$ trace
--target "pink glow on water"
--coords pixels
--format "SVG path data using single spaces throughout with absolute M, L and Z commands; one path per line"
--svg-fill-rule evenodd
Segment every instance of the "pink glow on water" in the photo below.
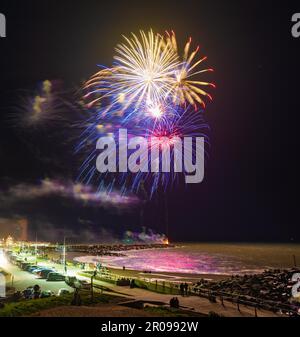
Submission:
M 103 265 L 117 268 L 121 268 L 124 266 L 128 269 L 143 271 L 162 272 L 187 273 L 192 274 L 227 274 L 240 273 L 241 271 L 248 272 L 243 266 L 244 265 L 232 256 L 223 256 L 218 254 L 200 253 L 182 251 L 172 248 L 168 249 L 155 249 L 131 251 L 124 252 L 125 256 L 118 257 L 110 256 L 103 256 L 99 257 L 93 256 L 88 256 L 76 258 L 76 260 L 83 262 L 96 262 L 100 261 Z M 258 271 L 254 268 L 251 268 L 250 272 Z
M 117 256 L 85 256 L 77 257 L 76 260 L 83 262 L 95 262 L 100 261 L 103 265 L 118 268 L 126 267 L 126 269 L 130 269 L 142 271 L 163 272 L 171 272 L 193 274 L 225 274 L 229 275 L 234 274 L 256 273 L 271 268 L 287 268 L 292 267 L 292 255 L 298 256 L 300 253 L 300 245 L 276 244 L 206 244 L 187 244 L 179 246 L 175 248 L 138 250 L 122 252 L 125 256 L 115 257 Z

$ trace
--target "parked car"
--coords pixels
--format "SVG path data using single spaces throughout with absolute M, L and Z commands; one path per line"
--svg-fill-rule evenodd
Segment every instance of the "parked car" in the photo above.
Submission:
M 41 270 L 46 269 L 50 269 L 44 266 L 39 266 L 34 269 L 32 271 L 33 274 L 38 274 Z
M 59 273 L 55 272 L 51 272 L 48 274 L 47 281 L 65 281 L 65 276 Z
M 58 295 L 58 296 L 62 296 L 65 295 L 70 294 L 70 291 L 68 289 L 62 288 L 60 290 L 59 288 Z
M 41 292 L 40 298 L 47 298 L 55 295 L 54 294 L 51 290 L 45 290 Z
M 53 270 L 51 269 L 43 269 L 41 270 L 36 274 L 41 278 L 47 279 L 49 273 L 53 272 Z
M 32 264 L 28 264 L 24 269 L 26 271 L 28 271 L 29 268 L 33 266 Z
M 31 263 L 26 262 L 22 262 L 20 265 L 20 266 L 22 270 L 26 270 L 27 267 L 31 265 Z
M 34 270 L 38 268 L 38 266 L 34 265 L 29 265 L 31 266 L 27 266 L 26 271 L 32 273 L 33 271 Z
M 20 266 L 22 262 L 23 263 L 24 262 L 22 258 L 16 258 L 15 260 L 15 264 Z

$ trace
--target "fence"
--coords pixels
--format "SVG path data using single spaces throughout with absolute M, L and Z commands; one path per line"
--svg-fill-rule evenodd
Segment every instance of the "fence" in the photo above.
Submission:
M 243 295 L 235 293 L 230 293 L 219 291 L 214 291 L 207 288 L 198 288 L 197 291 L 192 291 L 193 294 L 210 299 L 215 298 L 220 298 L 222 302 L 227 301 L 238 304 L 237 306 L 240 304 L 253 307 L 258 309 L 262 309 L 274 312 L 274 313 L 279 312 L 285 313 L 289 315 L 299 315 L 298 309 L 291 304 L 286 304 L 260 298 Z

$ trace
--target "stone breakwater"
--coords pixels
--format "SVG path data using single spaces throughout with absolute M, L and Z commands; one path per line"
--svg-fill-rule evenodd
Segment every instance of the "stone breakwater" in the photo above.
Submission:
M 121 252 L 132 250 L 155 249 L 167 248 L 174 247 L 173 245 L 161 244 L 129 244 L 131 245 L 125 244 L 95 244 L 91 245 L 68 245 L 68 252 L 78 252 L 82 253 L 86 255 L 109 256 L 126 256 Z

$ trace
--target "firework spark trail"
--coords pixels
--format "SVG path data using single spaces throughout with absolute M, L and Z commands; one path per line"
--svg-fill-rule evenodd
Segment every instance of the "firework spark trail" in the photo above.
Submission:
M 205 103 L 201 96 L 208 97 L 211 101 L 213 97 L 204 90 L 199 87 L 203 86 L 209 86 L 215 88 L 215 84 L 208 82 L 191 80 L 191 78 L 197 75 L 206 73 L 207 72 L 213 72 L 213 69 L 211 68 L 196 70 L 203 62 L 207 60 L 206 56 L 195 61 L 196 56 L 199 50 L 199 46 L 192 52 L 189 54 L 192 40 L 191 37 L 186 44 L 184 49 L 183 60 L 179 68 L 175 73 L 175 81 L 170 92 L 173 98 L 173 103 L 178 103 L 183 104 L 186 102 L 195 106 L 197 102 L 205 108 Z M 170 34 L 166 31 L 167 37 L 167 43 L 171 44 L 174 50 L 174 51 L 178 52 L 176 39 L 174 31 Z

